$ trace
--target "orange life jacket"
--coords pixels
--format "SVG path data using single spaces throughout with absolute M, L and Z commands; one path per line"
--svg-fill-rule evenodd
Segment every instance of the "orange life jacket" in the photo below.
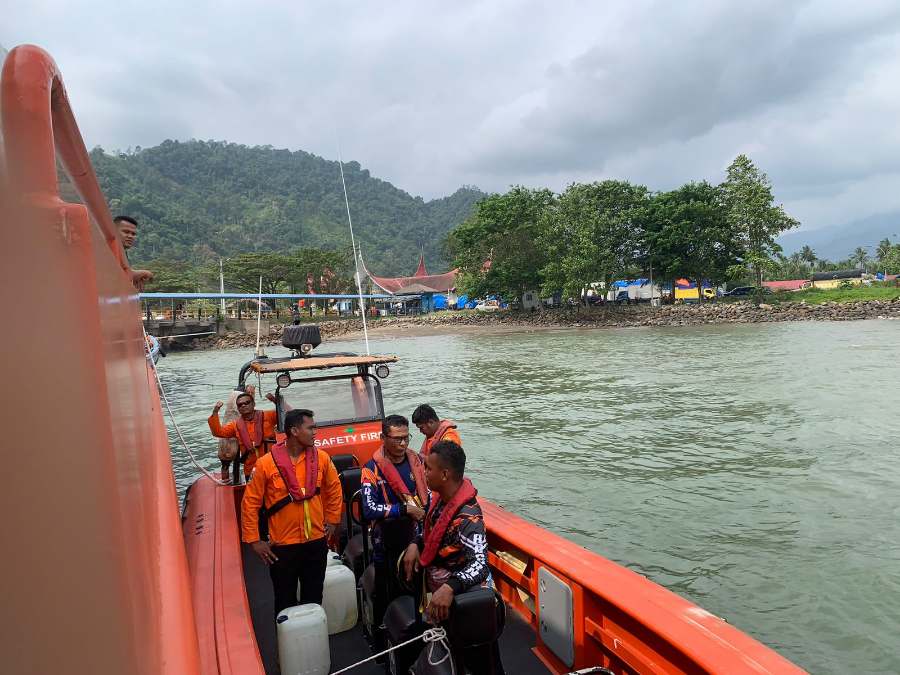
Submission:
M 242 447 L 241 461 L 244 461 L 249 453 L 257 449 L 262 445 L 263 439 L 264 413 L 258 410 L 254 414 L 254 435 L 252 440 L 250 436 L 247 423 L 242 417 L 238 417 L 235 421 L 236 431 Z
M 409 495 L 408 488 L 390 459 L 386 457 L 383 446 L 373 454 L 373 459 L 379 471 L 392 490 L 401 500 L 409 496 L 417 496 L 422 507 L 428 503 L 428 489 L 426 484 L 422 462 L 416 454 L 407 448 L 406 455 L 415 484 L 416 495 Z
M 433 436 L 426 438 L 421 447 L 420 453 L 423 458 L 430 453 L 431 447 L 442 439 L 445 434 L 452 429 L 456 429 L 457 427 L 456 423 L 451 420 L 441 420 L 437 429 Z

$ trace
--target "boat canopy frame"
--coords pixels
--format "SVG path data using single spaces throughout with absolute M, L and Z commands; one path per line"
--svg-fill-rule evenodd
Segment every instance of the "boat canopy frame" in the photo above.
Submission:
M 359 424 L 367 422 L 380 421 L 384 419 L 384 408 L 381 385 L 379 378 L 371 373 L 367 372 L 360 372 L 353 374 L 347 374 L 301 378 L 291 378 L 291 384 L 298 383 L 307 383 L 327 381 L 346 380 L 350 382 L 357 378 L 373 381 L 374 385 L 374 399 L 378 413 L 374 416 L 366 416 L 328 420 L 316 424 L 323 427 L 340 426 L 352 424 Z M 276 409 L 278 417 L 278 431 L 283 432 L 283 420 L 286 412 L 282 405 L 281 386 L 277 384 L 275 393 L 276 401 Z
M 243 391 L 246 385 L 246 379 L 251 371 L 260 374 L 278 374 L 304 370 L 322 370 L 336 368 L 357 367 L 359 374 L 365 374 L 371 366 L 393 363 L 399 362 L 399 357 L 391 355 L 371 355 L 363 356 L 350 352 L 340 352 L 315 356 L 295 356 L 273 359 L 266 357 L 259 357 L 248 362 L 240 369 L 237 389 Z
M 279 375 L 289 374 L 291 384 L 344 380 L 351 382 L 357 377 L 374 383 L 372 392 L 378 415 L 361 416 L 324 421 L 320 426 L 328 427 L 379 421 L 384 420 L 384 406 L 380 378 L 371 372 L 371 367 L 399 362 L 399 357 L 392 355 L 360 355 L 350 352 L 341 352 L 311 356 L 295 356 L 272 359 L 265 357 L 259 357 L 248 362 L 242 366 L 239 375 L 237 390 L 245 392 L 247 377 L 254 372 L 259 375 L 274 375 L 276 379 L 275 396 L 276 400 L 277 430 L 283 432 L 283 422 L 286 411 L 283 406 L 282 388 L 278 382 Z M 336 375 L 319 375 L 312 377 L 290 377 L 291 373 L 316 370 L 329 370 L 335 368 L 355 368 L 357 372 L 349 372 Z

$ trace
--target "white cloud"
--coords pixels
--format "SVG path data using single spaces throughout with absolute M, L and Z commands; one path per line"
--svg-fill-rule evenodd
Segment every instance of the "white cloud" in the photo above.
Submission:
M 31 42 L 45 46 L 59 62 L 87 144 L 114 148 L 154 145 L 167 138 L 210 138 L 299 149 L 334 158 L 338 133 L 344 155 L 413 194 L 441 197 L 465 183 L 501 190 L 513 182 L 562 188 L 571 181 L 615 176 L 663 189 L 694 179 L 718 180 L 735 154 L 747 151 L 773 179 L 779 199 L 808 226 L 824 225 L 900 207 L 891 185 L 899 171 L 900 139 L 896 130 L 900 100 L 895 84 L 900 73 L 900 6 L 895 2 L 687 2 L 539 3 L 535 2 L 247 3 L 54 3 L 39 0 L 0 8 L 9 19 L 0 31 L 0 44 Z

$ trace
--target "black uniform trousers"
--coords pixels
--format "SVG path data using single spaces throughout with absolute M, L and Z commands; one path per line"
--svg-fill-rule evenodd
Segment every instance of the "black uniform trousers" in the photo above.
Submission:
M 324 580 L 327 562 L 326 558 L 327 544 L 325 537 L 304 543 L 270 546 L 278 560 L 271 564 L 269 570 L 273 585 L 275 613 L 276 617 L 283 609 L 300 604 L 322 604 Z M 300 596 L 298 602 L 297 593 L 298 581 L 300 585 Z

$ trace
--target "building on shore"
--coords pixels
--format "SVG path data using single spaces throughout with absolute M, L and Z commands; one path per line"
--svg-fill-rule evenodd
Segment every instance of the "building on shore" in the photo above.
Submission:
M 808 279 L 799 279 L 795 280 L 764 281 L 763 286 L 775 292 L 790 291 L 797 291 L 805 288 L 811 285 L 812 282 Z
M 383 277 L 372 274 L 366 267 L 360 254 L 360 263 L 363 272 L 370 280 L 373 285 L 388 295 L 397 296 L 398 301 L 407 304 L 405 297 L 418 296 L 419 301 L 417 305 L 420 311 L 427 312 L 454 306 L 457 300 L 456 293 L 456 277 L 459 270 L 455 269 L 441 274 L 429 274 L 426 268 L 423 253 L 419 260 L 417 268 L 413 275 L 401 277 Z M 412 301 L 411 305 L 417 304 Z
M 831 289 L 836 288 L 845 283 L 849 283 L 853 285 L 860 285 L 863 280 L 863 274 L 862 270 L 856 269 L 847 269 L 843 270 L 838 270 L 822 272 L 817 272 L 812 275 L 811 282 L 813 287 L 821 289 Z

